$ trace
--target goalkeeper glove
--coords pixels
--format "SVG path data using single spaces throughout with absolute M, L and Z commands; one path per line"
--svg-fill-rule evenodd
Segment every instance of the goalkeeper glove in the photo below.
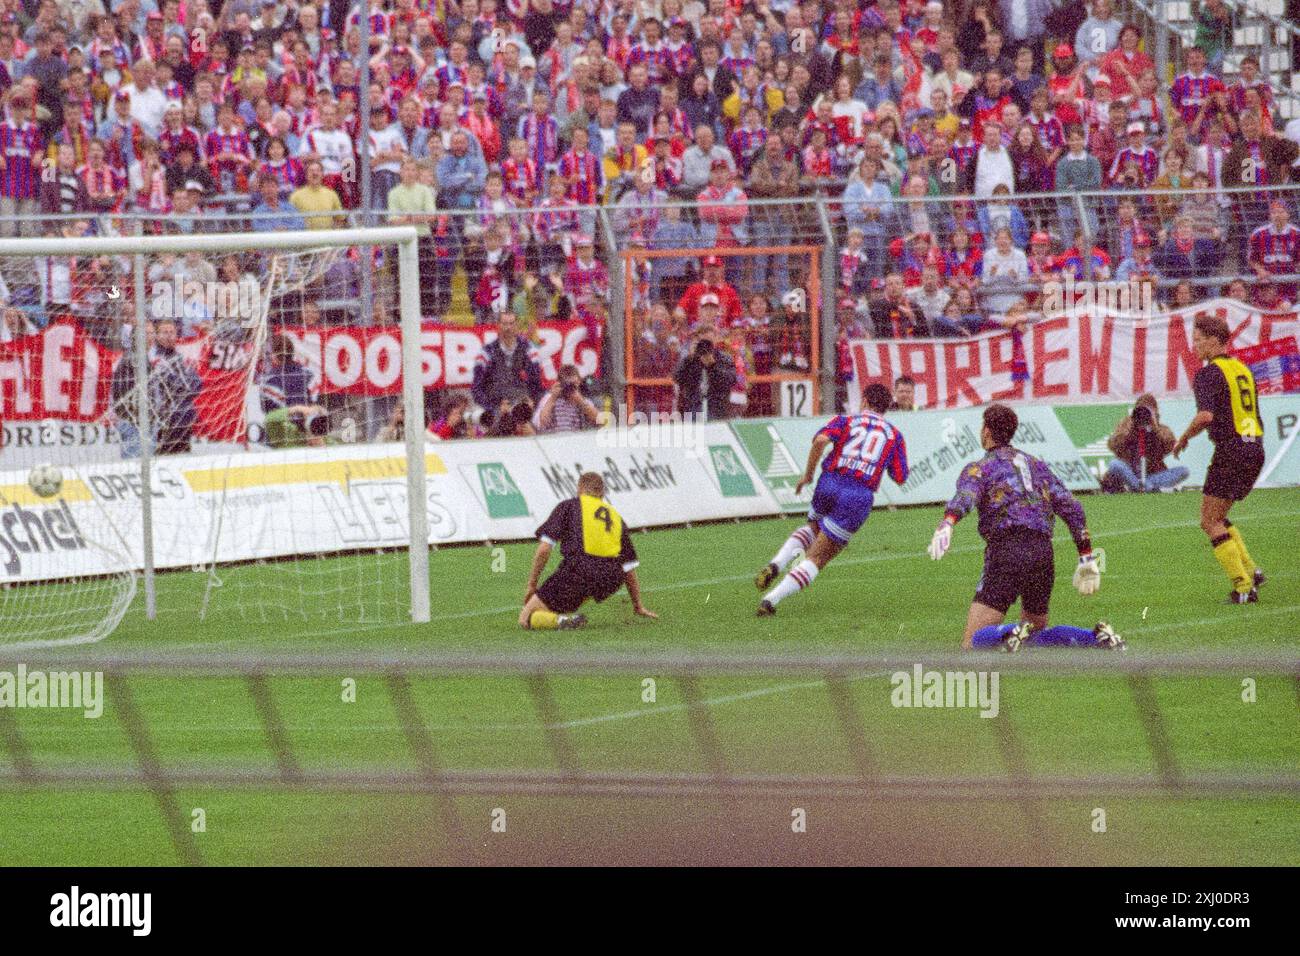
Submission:
M 1101 574 L 1097 556 L 1092 553 L 1080 555 L 1080 560 L 1073 576 L 1073 585 L 1079 593 L 1086 596 L 1094 594 L 1099 590 Z
M 935 531 L 928 549 L 929 556 L 934 560 L 939 560 L 945 555 L 951 544 L 953 523 L 945 517 Z

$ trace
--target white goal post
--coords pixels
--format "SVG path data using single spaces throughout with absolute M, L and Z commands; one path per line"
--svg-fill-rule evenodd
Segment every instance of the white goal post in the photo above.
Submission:
M 61 423 L 35 420 L 45 408 L 81 400 L 102 409 L 109 385 L 101 356 L 113 355 L 113 413 L 101 413 L 103 435 L 127 419 L 139 445 L 129 452 L 115 433 L 96 446 L 93 468 L 86 448 L 57 450 L 65 483 L 60 494 L 41 502 L 25 479 L 45 449 L 0 449 L 0 508 L 16 509 L 0 516 L 0 568 L 7 553 L 28 559 L 22 575 L 0 576 L 0 646 L 51 646 L 100 640 L 118 625 L 142 579 L 145 617 L 155 618 L 159 499 L 170 506 L 171 538 L 200 534 L 178 517 L 180 504 L 166 501 L 167 486 L 193 462 L 202 461 L 209 494 L 184 503 L 193 513 L 203 511 L 211 562 L 193 560 L 185 569 L 209 575 L 201 603 L 206 611 L 210 590 L 221 587 L 218 563 L 320 560 L 345 549 L 321 547 L 306 531 L 322 517 L 286 509 L 277 530 L 262 528 L 262 538 L 282 532 L 290 542 L 243 554 L 224 545 L 241 528 L 226 512 L 226 475 L 300 467 L 314 474 L 338 474 L 343 496 L 351 493 L 354 477 L 375 474 L 375 462 L 359 460 L 358 449 L 314 447 L 300 450 L 301 462 L 263 444 L 253 451 L 243 416 L 268 353 L 269 303 L 290 291 L 303 303 L 315 293 L 311 281 L 358 248 L 367 254 L 351 270 L 374 268 L 373 248 L 396 264 L 395 294 L 387 302 L 400 319 L 400 382 L 387 397 L 404 446 L 382 458 L 390 508 L 405 506 L 402 534 L 384 537 L 386 583 L 391 585 L 405 550 L 410 604 L 401 617 L 418 624 L 430 620 L 425 405 L 416 227 L 406 226 L 277 232 L 14 238 L 0 240 L 0 276 L 6 325 L 18 327 L 26 320 L 10 307 L 10 287 L 55 263 L 65 284 L 40 276 L 32 279 L 27 304 L 36 321 L 22 332 L 26 346 L 9 332 L 0 341 L 0 385 L 5 389 L 3 408 L 33 420 L 23 433 Z M 247 388 L 228 397 L 247 456 L 200 454 L 203 449 L 170 450 L 159 436 L 159 383 L 150 366 L 155 328 L 149 311 L 157 261 L 195 262 L 208 271 L 223 256 L 258 262 L 259 314 L 246 316 L 242 332 L 228 334 L 245 356 Z M 56 528 L 72 525 L 79 548 L 88 540 L 113 559 L 60 555 L 38 523 L 42 514 Z M 104 336 L 81 357 L 81 315 L 115 315 L 114 340 Z M 327 589 L 300 588 L 301 614 Z M 123 487 L 132 489 L 132 510 L 112 498 Z M 405 588 L 390 587 L 386 599 L 406 604 Z M 354 549 L 358 555 L 379 551 L 368 540 Z M 57 383 L 50 368 L 74 369 Z M 358 593 L 373 589 L 370 581 L 353 582 Z M 83 296 L 87 281 L 98 283 L 91 297 Z M 130 227 L 130 220 L 114 220 L 110 228 Z M 99 309 L 83 304 L 79 297 L 95 299 Z M 90 263 L 95 266 L 93 281 L 84 278 Z M 349 320 L 365 327 L 371 315 Z M 265 583 L 254 582 L 247 593 L 255 594 Z M 398 440 L 388 432 L 373 441 Z M 162 567 L 181 567 L 174 557 Z M 263 459 L 279 464 L 247 465 Z

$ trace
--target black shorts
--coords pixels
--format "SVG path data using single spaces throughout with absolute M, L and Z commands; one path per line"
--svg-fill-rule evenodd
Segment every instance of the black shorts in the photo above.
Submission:
M 579 609 L 586 600 L 604 601 L 618 591 L 624 582 L 624 574 L 619 566 L 590 568 L 564 560 L 555 572 L 537 589 L 537 595 L 551 611 L 562 614 L 571 613 Z
M 1202 489 L 1204 494 L 1230 501 L 1241 501 L 1250 493 L 1264 466 L 1265 454 L 1262 441 L 1248 442 L 1231 441 L 1216 446 Z
M 1051 538 L 1038 533 L 1009 534 L 989 542 L 986 548 L 983 570 L 974 601 L 1005 613 L 1019 598 L 1023 612 L 1038 615 L 1047 613 L 1054 581 L 1054 563 Z

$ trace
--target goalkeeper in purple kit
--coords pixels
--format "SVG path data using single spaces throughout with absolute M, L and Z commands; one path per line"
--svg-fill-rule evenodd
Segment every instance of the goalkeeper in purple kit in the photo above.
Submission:
M 993 404 L 984 411 L 981 442 L 988 454 L 963 468 L 954 494 L 928 548 L 931 559 L 940 560 L 950 547 L 954 525 L 974 509 L 979 513 L 979 534 L 987 541 L 983 571 L 968 613 L 963 648 L 998 648 L 1012 653 L 1024 646 L 1052 646 L 1124 648 L 1124 640 L 1104 621 L 1090 630 L 1066 625 L 1047 626 L 1049 602 L 1054 583 L 1052 532 L 1056 515 L 1066 522 L 1080 556 L 1072 584 L 1084 596 L 1096 593 L 1100 585 L 1100 567 L 1092 549 L 1083 508 L 1044 462 L 1010 445 L 1019 423 L 1016 413 L 1007 405 Z M 1019 599 L 1022 605 L 1019 623 L 1003 623 L 1009 607 Z

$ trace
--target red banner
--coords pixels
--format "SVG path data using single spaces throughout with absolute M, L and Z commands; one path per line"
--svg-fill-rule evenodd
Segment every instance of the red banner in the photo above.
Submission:
M 1118 314 L 1071 314 L 1038 321 L 1020 336 L 1019 348 L 1023 352 L 1028 374 L 1017 379 L 1012 373 L 1017 344 L 1011 332 L 995 332 L 964 339 L 889 340 L 859 339 L 850 342 L 854 373 L 851 401 L 857 402 L 866 386 L 876 381 L 892 388 L 895 378 L 909 374 L 916 382 L 916 402 L 922 408 L 951 408 L 983 404 L 993 401 L 1125 401 L 1147 391 L 1161 398 L 1190 396 L 1192 379 L 1201 364 L 1192 350 L 1192 326 L 1198 314 L 1214 314 L 1225 318 L 1233 335 L 1229 346 L 1235 350 L 1271 343 L 1270 348 L 1294 349 L 1300 332 L 1298 313 L 1260 313 L 1235 300 L 1220 299 L 1201 304 L 1195 309 L 1136 319 Z
M 55 321 L 40 334 L 24 336 L 0 345 L 0 420 L 57 420 L 87 422 L 96 421 L 109 407 L 112 368 L 118 354 L 101 346 L 83 332 L 73 320 Z
M 0 344 L 0 420 L 95 422 L 109 417 L 113 371 L 123 353 L 106 348 L 84 333 L 74 319 L 57 320 L 41 332 Z M 245 426 L 244 410 L 251 345 L 201 335 L 178 343 L 178 353 L 197 371 L 201 384 L 194 398 L 196 417 L 193 436 L 216 441 L 243 441 Z
M 320 392 L 368 395 L 389 395 L 401 392 L 401 329 L 396 327 L 365 328 L 343 327 L 338 328 L 280 329 L 294 340 L 298 359 L 318 374 Z M 428 324 L 422 327 L 420 347 L 423 388 L 468 387 L 472 382 L 474 362 L 485 344 L 497 338 L 495 326 L 458 327 Z M 599 355 L 596 346 L 589 342 L 583 322 L 538 322 L 536 351 L 545 384 L 555 382 L 560 366 L 573 363 L 584 377 L 599 373 Z

